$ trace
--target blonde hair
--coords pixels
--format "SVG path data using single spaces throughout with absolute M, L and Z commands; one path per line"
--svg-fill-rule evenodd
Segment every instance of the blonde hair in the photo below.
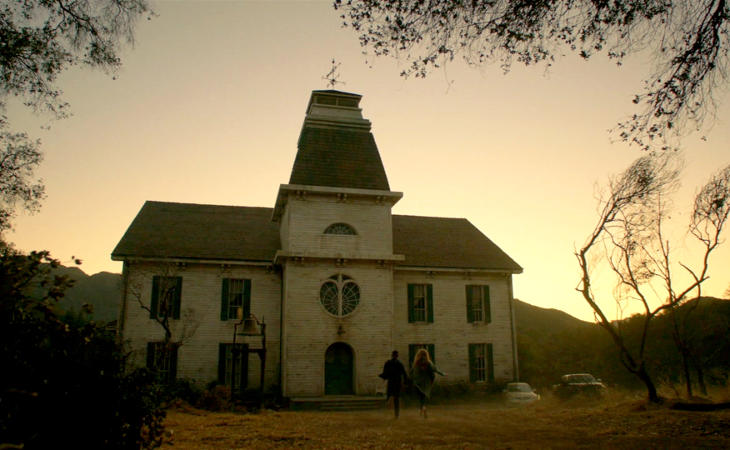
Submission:
M 426 348 L 420 348 L 416 353 L 414 357 L 413 363 L 413 367 L 420 365 L 432 364 L 429 353 Z

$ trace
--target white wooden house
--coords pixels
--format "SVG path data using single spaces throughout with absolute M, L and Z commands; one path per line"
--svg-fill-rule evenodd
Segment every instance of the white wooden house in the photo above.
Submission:
M 417 348 L 427 346 L 438 367 L 449 375 L 443 382 L 501 383 L 518 377 L 511 276 L 523 269 L 466 219 L 394 215 L 390 211 L 404 194 L 391 190 L 368 120 L 364 119 L 359 105 L 361 95 L 331 90 L 312 91 L 289 183 L 280 185 L 273 208 L 146 202 L 111 255 L 123 263 L 124 292 L 119 321 L 120 333 L 140 362 L 167 371 L 171 377 L 186 377 L 205 383 L 215 380 L 230 384 L 233 374 L 241 374 L 240 385 L 258 389 L 261 359 L 254 352 L 261 347 L 262 336 L 235 336 L 238 352 L 232 351 L 239 309 L 266 324 L 264 387 L 291 397 L 374 394 L 383 381 L 376 376 L 394 348 L 410 359 Z M 166 333 L 153 315 L 168 314 L 172 342 L 180 343 L 168 357 L 159 358 Z

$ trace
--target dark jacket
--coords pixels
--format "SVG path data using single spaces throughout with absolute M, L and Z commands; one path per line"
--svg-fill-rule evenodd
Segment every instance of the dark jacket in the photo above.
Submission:
M 397 359 L 394 358 L 387 361 L 384 366 L 383 371 L 379 376 L 387 381 L 387 396 L 399 396 L 403 383 L 407 382 L 408 378 L 406 371 L 402 363 Z

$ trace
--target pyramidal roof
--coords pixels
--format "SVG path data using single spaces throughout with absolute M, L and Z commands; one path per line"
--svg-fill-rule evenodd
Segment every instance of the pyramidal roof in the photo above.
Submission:
M 314 90 L 311 95 L 298 144 L 298 150 L 291 173 L 289 184 L 343 188 L 368 189 L 390 191 L 389 185 L 383 164 L 371 130 L 371 122 L 363 117 L 359 105 L 362 95 L 333 90 Z

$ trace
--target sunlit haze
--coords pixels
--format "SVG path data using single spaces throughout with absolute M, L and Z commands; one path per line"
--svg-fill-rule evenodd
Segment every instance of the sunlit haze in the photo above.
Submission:
M 74 117 L 53 123 L 49 130 L 41 129 L 49 120 L 11 104 L 8 113 L 11 128 L 41 139 L 45 158 L 37 174 L 46 182 L 47 197 L 39 214 L 20 213 L 8 238 L 21 250 L 46 249 L 69 265 L 72 255 L 82 259 L 85 273 L 121 272 L 121 262 L 110 261 L 110 253 L 146 200 L 227 205 L 273 207 L 279 184 L 288 182 L 310 91 L 327 88 L 324 77 L 334 57 L 340 64 L 340 90 L 361 94 L 363 114 L 370 121 L 392 190 L 405 193 L 392 212 L 399 214 L 467 218 L 525 269 L 514 277 L 515 297 L 541 307 L 561 309 L 581 319 L 592 320 L 591 310 L 575 289 L 580 276 L 573 252 L 592 230 L 597 218 L 596 187 L 641 155 L 640 149 L 612 141 L 607 130 L 632 112 L 632 95 L 639 91 L 648 66 L 638 58 L 628 60 L 622 68 L 599 58 L 586 63 L 570 54 L 552 68 L 515 66 L 506 76 L 497 64 L 479 69 L 455 61 L 424 80 L 399 77 L 404 62 L 381 58 L 365 60 L 354 31 L 342 28 L 338 14 L 329 0 L 305 2 L 154 2 L 157 17 L 139 23 L 135 45 L 122 53 L 123 67 L 115 79 L 100 72 L 75 68 L 59 80 Z M 699 264 L 699 257 L 685 231 L 693 196 L 711 173 L 730 163 L 730 100 L 725 90 L 717 94 L 717 117 L 709 133 L 695 133 L 682 140 L 686 162 L 681 189 L 674 199 L 674 250 L 683 263 Z M 713 254 L 710 278 L 702 294 L 720 296 L 730 284 L 730 244 Z M 611 296 L 611 285 L 602 287 L 604 299 Z

